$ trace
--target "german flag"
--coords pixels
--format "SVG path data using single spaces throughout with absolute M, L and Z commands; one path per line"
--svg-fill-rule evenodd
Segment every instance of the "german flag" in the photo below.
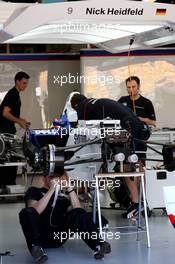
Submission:
M 156 9 L 156 15 L 161 15 L 159 16 L 166 15 L 166 13 L 167 9 Z

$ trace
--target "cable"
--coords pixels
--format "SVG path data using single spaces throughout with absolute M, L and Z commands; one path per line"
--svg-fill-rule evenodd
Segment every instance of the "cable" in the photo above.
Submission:
M 60 186 L 57 182 L 55 185 L 55 191 L 54 200 L 52 206 L 53 207 L 55 207 L 58 196 L 58 195 L 60 191 Z
M 52 205 L 52 209 L 50 215 L 50 226 L 55 226 L 53 225 L 52 224 L 52 218 L 53 212 L 55 208 L 56 203 L 60 190 L 60 186 L 57 182 L 55 185 L 55 192 L 54 199 Z
M 146 144 L 144 145 L 149 144 L 154 145 L 158 145 L 163 146 L 167 144 L 163 143 L 151 141 L 148 141 L 136 138 L 133 138 L 133 140 L 138 141 L 144 143 Z
M 134 35 L 130 40 L 129 44 L 128 53 L 128 68 L 129 78 L 131 78 L 131 71 L 130 66 L 131 64 L 130 59 L 131 51 L 131 47 L 135 40 L 135 39 Z M 134 99 L 133 91 L 131 88 L 131 97 L 133 108 L 133 112 L 136 114 L 135 100 Z M 131 82 L 131 79 L 130 80 Z

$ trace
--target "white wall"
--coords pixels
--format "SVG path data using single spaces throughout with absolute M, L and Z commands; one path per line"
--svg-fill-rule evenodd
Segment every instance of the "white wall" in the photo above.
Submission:
M 58 117 L 62 113 L 67 96 L 73 91 L 76 90 L 80 91 L 80 84 L 76 82 L 76 78 L 74 83 L 74 77 L 80 74 L 80 61 L 78 60 L 68 60 L 66 61 L 54 61 L 48 65 L 48 99 L 49 115 L 49 119 L 53 121 L 53 118 Z

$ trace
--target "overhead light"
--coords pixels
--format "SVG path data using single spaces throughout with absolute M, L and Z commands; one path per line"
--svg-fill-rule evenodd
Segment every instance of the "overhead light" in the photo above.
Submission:
M 135 24 L 131 25 L 130 24 L 122 25 L 118 23 L 116 24 L 107 24 L 99 23 L 97 24 L 84 21 L 84 23 L 79 21 L 75 22 L 70 22 L 62 21 L 62 23 L 56 24 L 56 21 L 54 21 L 55 24 L 52 23 L 47 25 L 43 25 L 28 32 L 17 36 L 18 37 L 11 38 L 4 42 L 5 43 L 48 43 L 74 43 L 97 44 L 103 42 L 129 37 L 136 33 L 146 32 L 152 30 L 156 30 L 162 27 L 160 25 L 139 25 Z
M 56 33 L 73 32 L 79 32 L 86 33 L 90 31 L 94 31 L 98 34 L 107 33 L 111 31 L 112 29 L 114 37 L 121 37 L 132 34 L 133 33 L 140 33 L 152 30 L 158 29 L 162 27 L 162 25 L 158 24 L 133 24 L 107 23 L 101 23 L 77 21 L 73 22 L 71 21 L 67 22 L 67 21 L 61 23 L 59 22 L 54 21 L 54 23 L 51 22 L 50 24 L 41 26 L 37 28 L 30 31 L 32 33 L 46 31 L 53 31 L 53 29 Z

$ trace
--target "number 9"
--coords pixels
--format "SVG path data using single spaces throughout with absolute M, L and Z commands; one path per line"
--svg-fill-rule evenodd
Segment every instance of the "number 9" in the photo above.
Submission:
M 72 14 L 73 10 L 72 6 L 71 8 L 70 6 L 67 10 L 68 14 Z

